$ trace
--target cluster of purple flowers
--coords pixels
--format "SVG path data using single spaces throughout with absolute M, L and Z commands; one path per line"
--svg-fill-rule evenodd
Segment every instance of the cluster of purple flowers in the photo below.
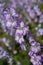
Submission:
M 16 13 L 15 9 L 11 7 L 12 8 L 5 9 L 3 12 L 4 17 L 4 21 L 1 22 L 2 26 L 2 27 L 4 31 L 5 32 L 10 35 L 15 37 L 15 39 L 20 45 L 23 50 L 26 50 L 25 43 L 25 41 L 23 37 L 26 35 L 29 29 L 29 27 L 25 25 L 25 23 L 20 19 L 18 14 Z M 11 13 L 10 14 L 10 12 L 11 12 Z M 14 19 L 13 20 L 13 18 L 14 18 Z
M 41 60 L 42 60 L 40 55 L 37 55 L 37 53 L 41 51 L 41 48 L 40 43 L 35 41 L 33 37 L 29 37 L 29 42 L 31 46 L 30 49 L 29 55 L 31 59 L 30 60 L 33 65 L 42 65 Z
M 19 14 L 16 12 L 15 8 L 17 4 L 16 2 L 14 7 L 14 3 L 13 4 L 12 6 L 4 9 L 3 9 L 4 4 L 0 4 L 0 9 L 1 9 L 0 16 L 1 17 L 0 20 L 1 22 L 0 21 L 2 28 L 4 30 L 4 32 L 6 32 L 6 34 L 8 34 L 9 36 L 13 36 L 17 43 L 19 43 L 22 50 L 26 51 L 26 43 L 24 38 L 25 35 L 28 36 L 27 34 L 28 34 L 30 31 L 29 31 L 29 26 L 27 26 L 23 20 L 21 20 L 21 18 L 19 17 Z M 29 42 L 31 46 L 30 46 L 30 52 L 29 52 L 29 55 L 31 59 L 30 60 L 33 65 L 42 65 L 41 60 L 43 59 L 41 57 L 43 57 L 43 55 L 40 56 L 40 55 L 37 55 L 37 53 L 39 53 L 41 51 L 41 46 L 40 46 L 40 43 L 34 40 L 34 38 L 31 35 L 29 35 Z M 31 8 L 31 6 L 30 7 L 27 7 L 27 12 L 29 13 L 29 17 L 33 19 L 37 19 L 37 16 L 40 16 L 39 23 L 42 23 L 43 22 L 43 16 L 39 8 L 38 8 L 38 6 L 36 5 L 33 7 L 33 9 Z M 0 39 L 0 41 L 3 41 L 7 47 L 10 49 L 11 48 L 9 44 L 9 40 L 6 40 L 6 38 L 2 38 L 2 39 Z M 22 2 L 19 0 L 19 1 L 17 1 L 18 2 L 18 4 L 21 4 L 21 7 L 24 2 L 26 5 L 29 5 L 27 4 L 28 0 L 26 0 L 24 1 L 22 0 Z M 39 35 L 43 35 L 43 29 L 39 29 L 38 32 Z M 12 59 L 11 58 L 9 58 L 10 61 L 9 61 L 9 63 L 12 62 Z M 16 54 L 17 53 L 17 51 L 14 51 L 14 54 Z M 11 0 L 12 2 L 15 2 L 15 0 Z M 0 56 L 1 57 L 1 54 L 3 51 L 1 51 Z M 3 49 L 0 48 L 1 50 Z M 33 0 L 32 0 L 33 1 Z M 20 2 L 21 2 L 21 3 Z M 36 17 L 36 18 L 35 18 Z
M 2 47 L 0 45 L 0 60 L 1 58 L 4 59 L 9 58 L 9 54 L 8 51 L 7 51 Z

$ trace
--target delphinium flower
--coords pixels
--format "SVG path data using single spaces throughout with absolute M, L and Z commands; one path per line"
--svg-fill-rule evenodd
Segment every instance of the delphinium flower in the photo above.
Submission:
M 1 14 L 4 8 L 5 3 L 0 3 L 0 14 Z
M 24 0 L 26 1 L 22 0 L 11 0 L 14 6 L 14 2 L 15 3 L 17 8 L 17 4 L 19 7 L 19 4 L 22 8 L 25 4 L 26 7 L 29 3 L 32 3 L 30 1 L 32 0 Z
M 41 12 L 37 4 L 36 6 L 35 4 L 34 9 L 36 13 L 38 17 L 39 16 L 41 15 Z
M 5 51 L 3 47 L 0 47 L 0 60 L 1 58 L 6 59 L 7 58 L 7 54 L 8 52 L 6 50 Z
M 43 14 L 42 14 L 39 19 L 39 23 L 43 23 Z
M 7 47 L 11 46 L 9 44 L 9 40 L 5 39 L 7 38 L 2 38 L 2 40 Z
M 30 48 L 30 50 L 34 52 L 35 53 L 39 52 L 40 50 L 40 44 L 36 42 L 36 44 L 32 45 Z
M 31 46 L 30 48 L 30 52 L 31 51 L 34 53 L 39 53 L 37 52 L 41 51 L 41 47 L 39 42 L 37 42 L 33 39 L 30 37 L 29 41 Z
M 33 65 L 42 65 L 41 60 L 41 56 L 37 55 L 37 52 L 38 54 L 41 50 L 41 48 L 40 43 L 34 40 L 34 37 L 30 36 L 32 37 L 29 37 L 29 42 L 31 46 L 30 47 L 30 52 L 28 54 L 30 57 L 31 58 L 30 61 Z
M 2 25 L 3 30 L 8 34 L 9 33 L 10 34 L 11 32 L 11 36 L 15 30 L 15 29 L 13 28 L 17 26 L 16 21 L 14 21 L 11 15 L 9 10 L 12 8 L 8 9 L 10 8 L 6 9 L 5 9 L 3 13 L 4 15 L 4 20 L 0 23 L 4 23 Z M 13 13 L 16 15 L 15 12 L 12 11 L 11 13 Z M 14 14 L 12 14 L 12 15 L 13 15 Z
M 15 8 L 17 7 L 17 0 L 10 0 L 12 4 L 11 6 Z
M 43 28 L 40 28 L 38 29 L 36 34 L 38 35 L 36 36 L 42 36 L 43 34 Z
M 41 50 L 40 43 L 35 41 L 33 37 L 29 37 L 29 42 L 31 46 L 30 49 L 32 51 L 35 53 L 39 52 Z
M 24 45 L 25 41 L 23 37 L 27 34 L 29 28 L 28 27 L 27 25 L 26 27 L 23 21 L 20 22 L 20 27 L 17 28 L 15 35 L 15 40 L 20 44 L 22 45 L 20 45 L 22 49 L 24 46 L 24 50 L 26 50 L 25 43 Z
M 25 44 L 22 44 L 22 43 L 25 43 L 23 36 L 25 36 L 27 33 L 29 29 L 29 27 L 25 25 L 25 23 L 21 20 L 18 18 L 18 14 L 16 12 L 14 8 L 11 7 L 11 8 L 6 9 L 3 11 L 4 16 L 6 20 L 5 21 L 2 21 L 4 23 L 2 24 L 2 29 L 4 25 L 4 29 L 6 33 L 8 33 L 8 34 L 13 36 L 13 33 L 15 32 L 14 36 L 15 36 L 15 39 L 18 43 L 20 43 L 21 45 L 20 46 L 21 46 L 21 48 L 23 48 L 24 50 L 26 50 Z M 14 17 L 12 18 L 12 17 Z M 3 25 L 3 24 L 5 24 Z M 18 25 L 18 24 L 20 24 Z M 14 19 L 13 19 L 14 18 Z M 20 20 L 20 21 L 19 21 Z M 24 48 L 23 47 L 24 47 Z
M 33 57 L 34 52 L 33 51 L 29 51 L 28 55 L 31 57 L 32 55 Z
M 29 14 L 30 18 L 34 19 L 36 16 L 34 9 L 32 9 L 31 5 L 27 10 L 27 11 Z M 32 14 L 32 15 L 31 16 L 31 14 Z
M 43 63 L 43 54 L 41 54 L 41 60 Z
M 1 14 L 2 16 L 1 17 L 2 17 L 1 24 L 3 30 L 6 34 L 9 35 L 10 37 L 13 37 L 15 41 L 17 42 L 17 44 L 20 44 L 20 46 L 23 51 L 26 51 L 27 49 L 26 49 L 26 43 L 24 38 L 25 36 L 29 36 L 29 42 L 31 46 L 30 46 L 30 52 L 28 53 L 30 57 L 30 60 L 33 65 L 43 65 L 41 64 L 41 58 L 42 56 L 39 56 L 38 54 L 41 51 L 41 46 L 40 46 L 40 43 L 36 41 L 33 36 L 31 36 L 31 34 L 28 34 L 28 33 L 31 33 L 29 29 L 29 26 L 26 25 L 25 21 L 22 20 L 22 18 L 20 18 L 19 14 L 17 13 L 17 11 L 16 11 L 16 7 L 21 6 L 21 7 L 25 7 L 23 8 L 25 10 L 27 9 L 28 11 L 25 11 L 26 13 L 25 14 L 28 13 L 28 16 L 27 16 L 29 22 L 32 22 L 32 19 L 36 19 L 37 22 L 39 22 L 41 18 L 41 23 L 43 21 L 43 16 L 41 15 L 42 13 L 41 13 L 40 8 L 38 7 L 38 5 L 36 5 L 34 6 L 32 5 L 32 2 L 36 2 L 36 0 L 34 1 L 34 0 L 31 1 L 31 0 L 10 0 L 12 2 L 11 6 L 6 8 L 3 7 L 2 8 L 4 8 L 4 9 L 2 9 L 3 12 L 2 12 L 2 14 Z M 18 51 L 15 50 L 13 50 L 13 48 L 11 49 L 10 44 L 9 43 L 10 41 L 4 37 L 2 39 L 0 39 L 0 41 L 4 42 L 5 46 L 7 46 L 9 51 L 10 51 L 10 49 L 11 49 L 11 51 L 13 51 L 13 54 L 15 54 L 16 55 Z M 4 58 L 7 57 L 8 58 L 8 63 L 9 63 L 9 65 L 12 65 L 13 62 L 13 60 L 12 61 L 13 57 L 10 57 L 14 55 L 9 56 L 9 54 L 8 55 L 6 54 L 7 52 L 6 51 L 4 52 L 4 50 L 3 51 L 1 50 L 1 52 L 4 52 L 4 54 L 2 55 L 2 57 L 4 57 Z M 43 34 L 43 31 L 40 31 L 40 34 Z M 39 16 L 39 21 L 37 20 L 38 19 L 37 16 Z M 38 32 L 39 30 L 37 29 L 38 31 L 37 31 Z M 13 42 L 12 45 L 13 45 Z M 19 5 L 17 6 L 17 5 Z M 25 8 L 27 8 L 25 9 Z M 16 46 L 14 45 L 14 46 Z M 12 52 L 11 53 L 12 54 Z M 0 6 L 1 7 L 1 6 Z M 41 17 L 40 16 L 41 16 Z M 26 21 L 27 22 L 27 21 Z M 28 34 L 28 35 L 27 34 Z M 14 43 L 15 43 L 15 42 Z M 0 56 L 1 56 L 1 55 Z
M 31 61 L 33 65 L 42 65 L 41 61 L 40 63 L 41 59 L 41 56 L 38 55 L 38 57 L 35 53 L 31 58 L 30 61 Z
M 25 41 L 22 34 L 20 34 L 19 30 L 18 33 L 17 31 L 15 35 L 15 39 L 20 45 L 22 50 L 26 50 L 25 44 L 24 43 Z
M 3 49 L 4 48 L 0 47 L 0 59 L 2 57 Z
M 32 3 L 36 3 L 38 1 L 36 0 L 32 0 Z

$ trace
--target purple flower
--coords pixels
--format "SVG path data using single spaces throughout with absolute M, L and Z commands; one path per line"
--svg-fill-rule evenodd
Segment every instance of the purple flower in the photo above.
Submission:
M 41 15 L 41 12 L 37 4 L 36 6 L 35 4 L 34 9 L 36 13 L 38 17 L 39 16 Z
M 36 42 L 35 43 L 37 44 L 33 44 L 30 48 L 30 50 L 34 52 L 35 53 L 39 52 L 41 50 L 40 43 Z
M 0 3 L 0 14 L 2 14 L 4 7 L 5 3 Z
M 11 7 L 10 10 L 10 14 L 15 17 L 18 17 L 19 16 L 15 9 L 13 8 L 15 7 Z
M 29 12 L 29 16 L 33 19 L 35 18 L 35 11 L 31 9 Z
M 21 44 L 23 42 L 24 42 L 23 34 L 22 36 L 19 31 L 16 30 L 15 39 L 17 42 Z
M 22 43 L 20 46 L 23 51 L 26 51 L 26 47 L 25 44 Z
M 28 54 L 30 57 L 33 56 L 34 52 L 30 50 Z
M 30 60 L 33 65 L 42 65 L 40 61 L 41 60 L 41 56 L 38 55 L 38 57 L 35 53 L 31 58 Z
M 43 14 L 42 14 L 39 19 L 39 23 L 43 23 Z
M 43 63 L 43 54 L 41 54 L 41 60 Z
M 42 36 L 43 34 L 43 28 L 39 28 L 37 31 L 37 36 Z
M 32 45 L 36 44 L 36 43 L 33 37 L 31 36 L 30 35 L 29 40 L 30 45 Z
M 16 8 L 17 6 L 17 0 L 9 0 L 12 2 L 11 7 L 12 7 Z

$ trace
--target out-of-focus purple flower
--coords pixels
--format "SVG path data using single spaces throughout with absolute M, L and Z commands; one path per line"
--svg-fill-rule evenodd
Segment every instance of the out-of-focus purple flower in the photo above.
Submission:
M 0 59 L 3 58 L 5 59 L 7 56 L 6 55 L 6 51 L 2 48 L 4 47 L 0 47 Z
M 0 8 L 4 6 L 6 4 L 4 3 L 0 3 Z
M 21 34 L 18 30 L 18 33 L 16 29 L 15 39 L 20 45 L 20 46 L 22 50 L 26 50 L 26 47 L 24 43 L 25 41 L 23 37 L 23 35 L 21 35 Z
M 4 7 L 5 3 L 0 3 L 0 14 L 2 14 Z
M 18 17 L 19 16 L 15 9 L 12 7 L 11 6 L 10 11 L 11 15 L 15 17 Z
M 34 52 L 35 53 L 39 52 L 41 50 L 40 43 L 36 42 L 35 43 L 37 44 L 32 45 L 30 48 L 30 50 Z
M 42 36 L 43 34 L 43 28 L 40 28 L 38 29 L 36 34 L 38 35 L 36 36 Z
M 2 40 L 7 47 L 11 46 L 9 44 L 10 41 L 5 38 L 2 38 Z
M 6 8 L 3 12 L 4 17 L 6 21 L 7 21 L 11 20 L 10 9 L 8 8 Z
M 41 12 L 37 4 L 36 6 L 35 4 L 34 9 L 36 13 L 38 17 L 39 16 L 41 15 Z
M 9 21 L 7 22 L 6 23 L 6 27 L 11 28 L 12 24 L 13 23 Z
M 31 9 L 30 8 L 29 15 L 33 20 L 35 17 L 35 11 Z
M 25 25 L 23 21 L 21 21 L 20 26 L 18 29 L 19 29 L 21 34 L 26 35 L 27 31 L 28 33 L 29 27 Z
M 23 42 L 20 46 L 23 51 L 26 51 L 26 46 Z
M 43 14 L 42 14 L 39 19 L 39 23 L 43 23 Z
M 36 43 L 33 37 L 31 36 L 30 35 L 29 40 L 30 45 L 32 45 L 36 44 Z
M 31 57 L 32 55 L 33 57 L 34 52 L 33 51 L 29 51 L 28 55 Z
M 17 6 L 17 0 L 9 0 L 12 2 L 11 7 L 12 7 L 16 8 Z
M 15 40 L 21 44 L 23 41 L 24 43 L 23 34 L 22 36 L 18 30 L 18 33 L 16 29 Z
M 43 63 L 43 54 L 41 54 L 41 60 Z
M 27 31 L 28 33 L 28 26 L 27 28 L 23 22 L 21 22 L 20 25 L 16 30 L 15 37 L 16 41 L 20 40 L 19 41 L 20 43 L 24 41 L 23 36 L 26 35 Z
M 30 60 L 33 65 L 42 65 L 40 61 L 41 60 L 41 56 L 37 56 L 35 53 L 31 58 Z

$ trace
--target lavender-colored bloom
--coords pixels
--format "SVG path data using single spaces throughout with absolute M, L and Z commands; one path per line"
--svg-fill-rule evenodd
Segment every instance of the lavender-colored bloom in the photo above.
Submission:
M 12 7 L 16 8 L 17 6 L 17 0 L 9 0 L 12 2 L 11 7 Z
M 24 25 L 23 20 L 20 24 L 20 25 L 17 29 L 15 35 L 15 40 L 20 43 L 23 42 L 24 42 L 23 36 L 26 35 L 27 31 L 28 33 L 28 27 L 25 27 L 25 23 Z
M 26 47 L 24 43 L 23 42 L 20 46 L 23 51 L 26 51 Z
M 39 19 L 39 23 L 43 23 L 43 14 L 42 14 Z
M 2 38 L 2 40 L 7 47 L 9 47 L 9 40 L 5 39 L 7 38 Z
M 21 21 L 19 29 L 21 33 L 21 34 L 26 35 L 29 29 L 29 27 L 25 25 L 23 21 Z
M 30 8 L 29 15 L 33 20 L 35 17 L 35 11 L 31 9 Z
M 20 44 L 21 49 L 26 51 L 26 47 L 24 43 L 25 42 L 23 37 L 24 36 L 19 33 L 21 32 L 16 32 L 15 36 L 15 40 Z
M 0 8 L 4 6 L 5 3 L 0 3 Z
M 0 3 L 0 14 L 1 14 L 4 8 L 3 8 L 5 4 L 6 3 Z
M 31 35 L 29 38 L 29 42 L 31 46 L 32 45 L 36 44 L 34 39 Z
M 22 21 L 20 24 L 20 27 L 17 28 L 15 35 L 15 40 L 20 43 L 23 42 L 24 42 L 23 36 L 26 35 L 27 31 L 28 33 L 28 27 L 25 27 L 25 25 Z
M 32 56 L 30 60 L 33 65 L 42 65 L 40 61 L 41 60 L 41 56 L 37 56 L 35 53 L 34 56 Z
M 4 53 L 3 52 L 3 48 L 1 46 L 0 48 L 0 54 Z
M 19 16 L 15 9 L 12 7 L 11 6 L 10 11 L 11 15 L 15 17 L 18 17 Z
M 1 46 L 0 48 L 0 60 L 2 58 L 6 58 L 6 52 Z
M 36 0 L 32 0 L 32 3 L 36 3 L 38 1 Z
M 15 40 L 21 44 L 23 42 L 24 42 L 23 36 L 18 32 L 16 32 L 15 36 Z
M 13 23 L 9 21 L 7 22 L 6 23 L 6 27 L 11 28 L 12 24 Z
M 39 28 L 37 31 L 37 36 L 42 36 L 43 34 L 43 28 Z
M 33 44 L 30 48 L 30 50 L 34 52 L 35 53 L 39 52 L 41 50 L 40 43 L 36 42 L 35 43 L 37 44 Z
M 28 55 L 31 57 L 32 55 L 33 57 L 34 52 L 33 51 L 29 51 Z
M 41 60 L 43 63 L 43 54 L 41 54 Z
M 6 21 L 11 21 L 12 19 L 10 12 L 10 8 L 6 8 L 3 12 L 4 17 Z
M 38 17 L 39 16 L 41 15 L 41 12 L 37 4 L 36 6 L 35 4 L 34 9 L 36 13 Z

